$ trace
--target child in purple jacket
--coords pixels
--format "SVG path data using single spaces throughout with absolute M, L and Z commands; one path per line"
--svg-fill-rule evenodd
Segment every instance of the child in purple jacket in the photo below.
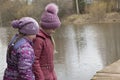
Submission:
M 14 28 L 17 28 L 19 33 L 20 34 L 16 34 L 11 40 L 8 46 L 7 55 L 7 68 L 5 70 L 3 80 L 35 80 L 34 73 L 33 75 L 32 69 L 32 65 L 34 61 L 34 51 L 32 47 L 32 42 L 35 37 L 36 39 L 36 35 L 39 31 L 39 26 L 36 20 L 30 17 L 24 17 L 18 20 L 14 20 L 12 23 L 12 27 Z

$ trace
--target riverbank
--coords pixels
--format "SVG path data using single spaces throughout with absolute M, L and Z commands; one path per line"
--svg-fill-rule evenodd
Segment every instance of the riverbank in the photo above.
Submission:
M 112 13 L 107 13 L 103 16 L 101 18 L 98 14 L 98 16 L 93 16 L 89 14 L 80 14 L 78 15 L 74 14 L 63 18 L 62 21 L 63 23 L 68 24 L 82 24 L 95 23 L 119 23 L 120 21 L 120 13 L 114 12 Z

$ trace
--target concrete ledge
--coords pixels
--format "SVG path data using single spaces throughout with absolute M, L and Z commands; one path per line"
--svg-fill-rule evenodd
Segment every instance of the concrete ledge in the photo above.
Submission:
M 120 80 L 120 60 L 119 60 L 115 62 L 101 70 L 97 72 L 96 73 L 91 80 Z

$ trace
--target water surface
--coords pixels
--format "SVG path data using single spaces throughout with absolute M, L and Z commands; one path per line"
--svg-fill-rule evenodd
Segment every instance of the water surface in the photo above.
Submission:
M 55 58 L 55 68 L 58 78 L 58 80 L 90 80 L 96 72 L 100 70 L 106 66 L 114 62 L 120 58 L 120 35 L 120 28 L 119 26 L 120 24 L 114 23 L 116 24 L 96 24 L 82 25 L 74 26 L 76 25 L 71 25 L 63 26 L 57 30 L 55 35 L 54 36 L 56 44 L 56 48 L 57 52 L 55 55 L 54 60 Z M 5 28 L 1 27 L 0 30 L 1 34 L 0 35 L 0 60 L 0 80 L 2 80 L 3 73 L 6 66 L 6 61 L 5 61 L 7 45 L 10 39 L 15 33 L 13 29 L 11 28 Z

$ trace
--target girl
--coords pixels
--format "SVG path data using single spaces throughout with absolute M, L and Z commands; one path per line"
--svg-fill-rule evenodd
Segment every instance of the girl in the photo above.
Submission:
M 41 17 L 40 23 L 41 29 L 40 29 L 38 34 L 37 35 L 36 39 L 35 39 L 33 47 L 35 51 L 35 61 L 33 65 L 33 67 L 35 75 L 35 79 L 38 80 L 57 80 L 57 77 L 54 70 L 54 64 L 53 62 L 54 58 L 53 60 L 54 48 L 55 48 L 53 39 L 51 35 L 51 34 L 55 32 L 56 29 L 60 27 L 61 23 L 57 14 L 58 12 L 58 6 L 56 4 L 52 3 L 48 4 L 45 8 L 45 11 L 43 13 Z
M 7 67 L 4 73 L 4 75 L 3 80 L 35 80 L 34 75 L 32 71 L 32 65 L 34 61 L 34 51 L 32 47 L 32 42 L 35 37 L 36 39 L 36 34 L 37 34 L 39 30 L 39 26 L 37 22 L 37 21 L 30 17 L 24 17 L 18 20 L 14 20 L 12 23 L 12 27 L 14 28 L 17 28 L 19 33 L 20 34 L 16 34 L 11 40 L 8 46 L 7 55 Z

